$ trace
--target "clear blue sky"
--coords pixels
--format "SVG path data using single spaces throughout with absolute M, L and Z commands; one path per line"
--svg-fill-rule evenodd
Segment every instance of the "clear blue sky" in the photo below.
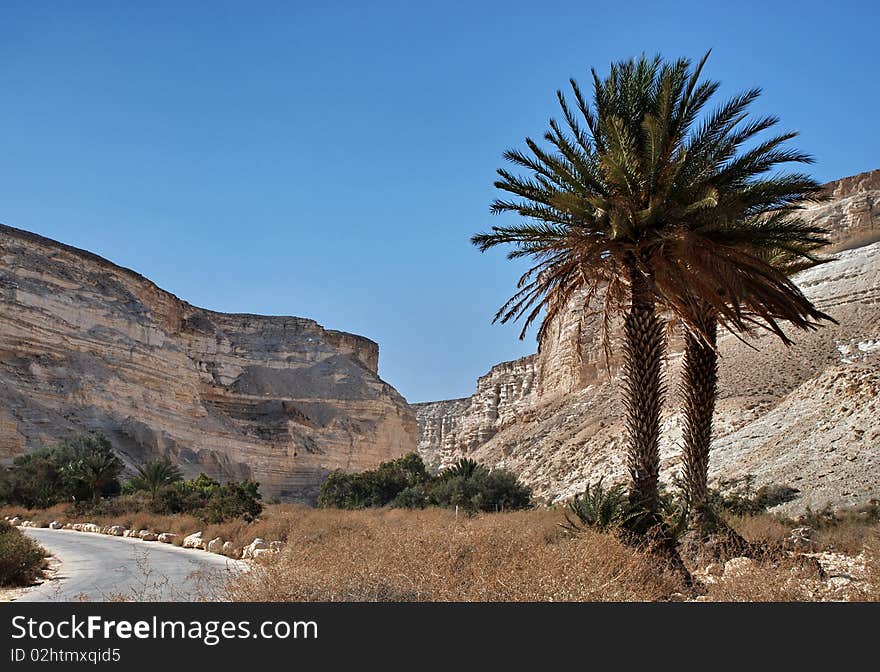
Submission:
M 766 91 L 755 111 L 780 115 L 784 127 L 801 131 L 799 147 L 817 157 L 814 174 L 823 181 L 879 167 L 877 32 L 880 13 L 873 2 L 518 2 L 249 2 L 5 2 L 0 5 L 0 221 L 90 250 L 140 272 L 192 304 L 223 311 L 289 314 L 313 318 L 327 327 L 362 334 L 380 342 L 380 373 L 412 402 L 467 395 L 490 365 L 535 351 L 534 335 L 518 342 L 518 326 L 491 326 L 491 315 L 513 288 L 520 267 L 505 261 L 501 251 L 482 255 L 467 242 L 471 234 L 497 223 L 487 212 L 502 151 L 542 132 L 556 111 L 554 92 L 572 76 L 587 82 L 589 66 L 606 72 L 609 62 L 641 53 L 696 57 L 713 47 L 706 73 L 723 82 L 722 96 L 759 84 Z

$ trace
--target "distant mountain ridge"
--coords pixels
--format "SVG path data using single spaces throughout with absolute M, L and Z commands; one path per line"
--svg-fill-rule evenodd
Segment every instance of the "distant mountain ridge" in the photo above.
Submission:
M 5 461 L 76 431 L 103 430 L 130 465 L 165 454 L 191 475 L 202 471 L 221 479 L 251 477 L 261 482 L 263 496 L 295 501 L 314 502 L 320 482 L 333 469 L 362 470 L 415 449 L 416 423 L 412 410 L 397 391 L 378 377 L 378 344 L 364 337 L 323 328 L 312 319 L 221 313 L 193 307 L 141 276 L 93 254 L 22 230 L 0 225 L 0 460 Z

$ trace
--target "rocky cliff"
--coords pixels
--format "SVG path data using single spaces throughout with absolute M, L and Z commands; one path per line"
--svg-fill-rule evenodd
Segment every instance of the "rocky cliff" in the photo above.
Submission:
M 858 503 L 880 495 L 880 416 L 876 394 L 880 362 L 880 212 L 880 170 L 834 181 L 825 187 L 829 200 L 807 207 L 807 217 L 833 230 L 836 260 L 798 275 L 796 281 L 811 299 L 841 322 L 810 334 L 794 333 L 796 345 L 789 350 L 765 334 L 746 345 L 730 336 L 721 337 L 721 376 L 712 467 L 712 477 L 733 477 L 754 473 L 760 483 L 789 483 L 804 492 L 789 508 Z M 526 382 L 532 393 L 515 404 L 499 402 L 490 416 L 483 412 L 485 391 L 499 366 L 479 380 L 477 394 L 469 399 L 415 405 L 420 429 L 419 449 L 428 461 L 442 466 L 466 455 L 490 465 L 507 466 L 521 475 L 542 496 L 552 500 L 568 497 L 602 475 L 619 480 L 625 476 L 619 382 L 613 358 L 610 371 L 603 358 L 598 321 L 576 301 L 551 329 L 536 355 L 522 359 L 531 363 L 522 380 L 509 376 L 504 383 L 514 390 Z M 662 445 L 663 477 L 669 481 L 679 470 L 680 423 L 675 393 L 668 396 Z M 666 372 L 672 391 L 678 379 L 680 349 L 673 338 Z M 441 444 L 433 427 L 444 427 Z
M 0 227 L 0 461 L 58 440 L 74 431 L 103 430 L 129 465 L 166 454 L 191 475 L 202 471 L 221 479 L 249 477 L 260 481 L 264 496 L 297 501 L 313 501 L 322 478 L 333 469 L 362 470 L 415 449 L 417 426 L 412 410 L 396 391 L 378 377 L 378 345 L 357 335 L 325 329 L 310 319 L 219 313 L 193 307 L 137 274 L 94 255 L 18 229 Z

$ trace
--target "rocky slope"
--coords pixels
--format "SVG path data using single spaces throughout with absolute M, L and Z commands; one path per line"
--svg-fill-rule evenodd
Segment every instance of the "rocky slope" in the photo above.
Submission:
M 332 469 L 362 470 L 415 449 L 417 428 L 412 410 L 396 391 L 378 377 L 378 345 L 366 338 L 324 328 L 310 319 L 217 313 L 191 306 L 137 274 L 91 254 L 20 230 L 0 225 L 0 461 L 53 442 L 75 431 L 101 429 L 129 464 L 167 454 L 190 475 L 203 471 L 219 479 L 250 477 L 260 481 L 264 496 L 311 502 L 323 477 Z
M 880 363 L 880 228 L 880 170 L 829 183 L 826 187 L 830 200 L 808 207 L 808 217 L 834 230 L 836 260 L 800 274 L 795 279 L 808 296 L 840 322 L 811 333 L 793 333 L 797 345 L 788 350 L 769 336 L 760 335 L 746 345 L 729 335 L 721 338 L 721 378 L 711 476 L 730 478 L 754 473 L 758 483 L 787 483 L 802 490 L 802 496 L 785 507 L 793 511 L 830 504 L 855 504 L 880 495 L 880 409 L 877 398 Z M 547 499 L 560 499 L 580 491 L 586 483 L 604 475 L 614 480 L 625 477 L 619 381 L 613 358 L 610 371 L 603 360 L 597 320 L 577 305 L 555 324 L 536 355 L 496 367 L 479 381 L 477 394 L 466 400 L 415 405 L 420 431 L 419 449 L 428 462 L 443 466 L 466 454 L 487 464 L 510 467 Z M 679 471 L 680 421 L 673 392 L 666 403 L 662 444 L 663 478 L 670 481 Z M 679 340 L 672 338 L 666 374 L 672 391 L 677 384 L 680 355 Z M 487 392 L 501 386 L 516 390 L 526 384 L 531 393 L 513 403 Z M 523 376 L 498 377 L 510 365 Z M 486 414 L 486 398 L 497 401 Z

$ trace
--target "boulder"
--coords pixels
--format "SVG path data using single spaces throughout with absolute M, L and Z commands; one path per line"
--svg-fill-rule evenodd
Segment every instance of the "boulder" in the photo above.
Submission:
M 152 532 L 146 530 L 142 530 L 138 535 L 141 540 L 149 542 L 156 541 L 158 540 L 158 535 Z
M 65 525 L 64 523 L 63 529 L 68 530 L 72 530 L 73 528 L 73 524 L 71 523 L 66 523 Z
M 49 528 L 55 530 L 63 529 L 65 526 L 61 522 L 57 521 L 53 521 L 49 524 Z
M 262 556 L 270 555 L 272 552 L 269 548 L 259 548 L 253 550 L 250 557 L 255 560 Z
M 162 543 L 166 543 L 171 544 L 175 541 L 178 535 L 171 533 L 162 533 L 158 535 L 157 540 Z
M 720 563 L 712 563 L 704 567 L 693 572 L 694 578 L 706 585 L 712 584 L 718 581 L 724 574 L 724 565 Z
M 243 549 L 242 558 L 246 559 L 255 557 L 254 553 L 258 550 L 268 550 L 268 546 L 264 539 L 260 538 L 256 538 L 247 546 Z
M 280 541 L 272 541 L 269 545 L 269 549 L 274 553 L 280 552 L 284 546 L 284 543 Z
M 126 529 L 124 526 L 114 525 L 107 528 L 107 534 L 113 536 L 124 536 Z
M 783 549 L 788 551 L 803 552 L 811 551 L 816 549 L 817 544 L 813 539 L 814 532 L 812 528 L 804 526 L 793 529 L 788 536 L 783 542 Z
M 231 541 L 225 541 L 222 547 L 222 553 L 230 557 L 240 557 L 241 553 L 234 545 Z
M 741 556 L 729 559 L 724 565 L 723 576 L 725 579 L 729 578 L 745 576 L 753 570 L 755 566 L 755 561 L 750 558 Z
M 16 526 L 20 525 L 22 519 L 17 516 L 15 516 L 11 518 L 10 517 L 9 521 L 11 525 Z
M 183 548 L 205 550 L 205 543 L 202 537 L 202 532 L 200 531 L 185 537 L 182 544 Z
M 222 553 L 224 544 L 222 538 L 218 537 L 217 538 L 210 540 L 207 545 L 207 551 L 212 553 L 216 553 L 218 554 Z

